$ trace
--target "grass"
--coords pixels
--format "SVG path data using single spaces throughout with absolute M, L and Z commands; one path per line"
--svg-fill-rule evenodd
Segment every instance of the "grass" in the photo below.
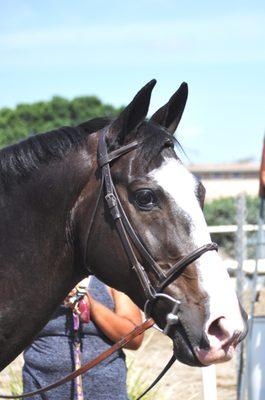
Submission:
M 128 368 L 128 376 L 127 381 L 128 393 L 130 400 L 136 400 L 146 389 L 146 388 L 150 385 L 146 383 L 145 375 L 145 371 L 144 368 L 140 369 L 136 369 L 134 366 L 134 361 L 132 360 L 129 365 Z M 153 389 L 143 397 L 143 400 L 154 400 L 154 396 L 158 399 L 157 395 L 158 393 L 157 389 Z M 149 378 L 148 381 L 150 380 Z
M 145 357 L 145 350 L 153 338 L 153 334 L 151 333 L 144 342 L 141 347 L 137 352 L 137 357 L 134 352 L 126 351 L 128 369 L 127 378 L 127 383 L 128 393 L 130 400 L 136 400 L 147 388 L 150 384 L 156 377 L 151 373 L 147 373 L 148 370 L 142 366 L 137 365 L 137 360 Z M 159 394 L 159 389 L 155 388 L 148 393 L 143 398 L 143 400 L 162 400 L 162 398 Z
M 23 392 L 22 379 L 20 368 L 16 367 L 18 366 L 13 364 L 9 366 L 1 373 L 0 387 L 1 389 L 1 394 L 6 393 L 6 394 L 15 395 L 21 394 Z

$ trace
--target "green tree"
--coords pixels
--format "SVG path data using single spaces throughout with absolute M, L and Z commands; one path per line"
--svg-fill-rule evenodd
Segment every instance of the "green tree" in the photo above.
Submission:
M 233 225 L 237 223 L 236 218 L 236 203 L 235 198 L 231 197 L 226 198 L 222 198 L 214 200 L 205 204 L 204 213 L 208 226 L 225 225 Z M 235 254 L 235 233 L 226 233 L 222 234 L 216 233 L 218 234 L 212 234 L 212 240 L 225 249 L 226 253 L 232 256 L 236 255 Z M 257 224 L 258 214 L 259 201 L 258 197 L 254 197 L 246 196 L 246 223 L 251 224 Z M 252 257 L 253 249 L 248 249 L 250 250 L 249 255 Z M 249 238 L 254 236 L 253 234 L 249 234 Z
M 118 114 L 121 110 L 110 105 L 102 103 L 96 96 L 87 96 L 79 97 L 69 100 L 59 96 L 55 96 L 49 101 L 42 101 L 31 104 L 18 104 L 15 109 L 3 108 L 0 111 L 0 147 L 3 147 L 26 138 L 30 135 L 48 131 L 65 125 L 74 126 L 95 117 L 106 116 L 112 117 Z

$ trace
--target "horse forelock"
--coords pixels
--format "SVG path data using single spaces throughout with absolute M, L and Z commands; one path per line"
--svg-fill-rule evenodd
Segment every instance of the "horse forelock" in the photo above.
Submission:
M 151 121 L 144 121 L 140 126 L 136 132 L 135 139 L 140 141 L 141 145 L 137 156 L 139 161 L 139 167 L 142 171 L 147 173 L 154 169 L 159 168 L 159 167 L 163 161 L 165 156 L 169 158 L 170 157 L 178 158 L 176 151 L 184 152 L 178 140 L 165 129 L 159 125 Z

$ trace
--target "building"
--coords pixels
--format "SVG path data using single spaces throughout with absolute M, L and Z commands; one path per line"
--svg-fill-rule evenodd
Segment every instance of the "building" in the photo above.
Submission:
M 239 162 L 237 163 L 211 164 L 191 164 L 187 166 L 189 170 L 201 179 L 206 189 L 206 199 L 210 200 L 222 197 L 236 196 L 241 193 L 245 193 L 252 196 L 258 196 L 259 180 L 259 166 L 257 163 L 247 162 Z

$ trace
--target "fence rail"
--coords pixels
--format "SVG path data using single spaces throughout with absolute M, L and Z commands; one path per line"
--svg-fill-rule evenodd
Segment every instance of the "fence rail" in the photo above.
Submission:
M 210 233 L 232 233 L 237 232 L 238 228 L 238 226 L 236 225 L 220 225 L 218 226 L 208 226 L 208 229 Z M 250 232 L 252 231 L 256 231 L 258 230 L 258 226 L 257 225 L 253 225 L 247 224 L 243 226 L 243 230 L 246 231 Z M 265 230 L 265 225 L 263 225 L 263 229 Z
M 217 226 L 208 226 L 209 233 L 221 234 L 224 233 L 237 233 L 238 229 L 238 225 L 221 225 Z M 255 266 L 255 259 L 244 259 L 242 267 L 245 276 L 252 277 L 254 272 Z M 231 276 L 236 276 L 238 269 L 238 260 L 232 259 L 226 259 L 222 261 L 225 265 Z M 243 231 L 248 232 L 254 232 L 258 230 L 258 225 L 245 224 L 243 227 Z M 265 276 L 265 259 L 261 259 L 263 260 L 259 260 L 258 275 Z M 263 225 L 263 230 L 265 230 L 265 225 Z

